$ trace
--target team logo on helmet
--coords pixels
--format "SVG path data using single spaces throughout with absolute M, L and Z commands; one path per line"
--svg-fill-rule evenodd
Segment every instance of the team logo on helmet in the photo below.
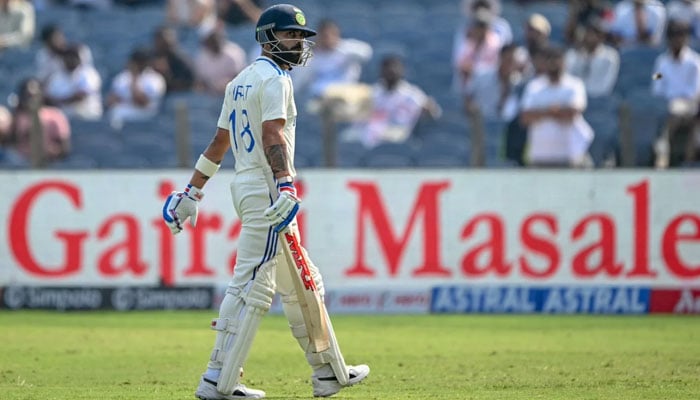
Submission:
M 304 26 L 306 25 L 306 20 L 304 14 L 301 12 L 302 11 L 297 9 L 296 12 L 295 17 L 296 21 L 299 25 Z

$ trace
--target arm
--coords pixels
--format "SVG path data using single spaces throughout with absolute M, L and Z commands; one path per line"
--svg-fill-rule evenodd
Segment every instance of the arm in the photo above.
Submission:
M 192 26 L 197 26 L 201 24 L 205 21 L 208 16 L 212 15 L 215 11 L 215 4 L 213 0 L 209 0 L 202 2 L 197 2 L 195 8 L 191 10 L 191 16 L 190 14 L 189 24 Z
M 43 122 L 44 132 L 51 142 L 52 142 L 57 146 L 50 152 L 46 151 L 48 148 L 43 151 L 47 159 L 51 160 L 64 159 L 71 151 L 71 129 L 69 120 L 63 113 L 57 110 L 52 114 L 52 118 Z
M 529 110 L 523 110 L 520 115 L 520 121 L 523 125 L 528 126 L 547 116 L 547 109 L 531 109 Z
M 147 107 L 150 101 L 150 100 L 146 93 L 139 87 L 138 82 L 138 76 L 132 73 L 131 90 L 131 95 L 133 103 L 142 108 Z
M 266 158 L 272 170 L 278 193 L 278 197 L 272 205 L 264 211 L 264 215 L 274 228 L 275 232 L 280 232 L 286 228 L 294 219 L 299 210 L 299 201 L 297 194 L 289 168 L 289 162 L 287 148 L 283 134 L 283 130 L 286 120 L 280 118 L 278 119 L 263 121 L 262 126 L 263 131 L 262 138 Z
M 226 153 L 230 149 L 229 131 L 222 128 L 217 128 L 217 130 L 211 141 L 202 154 L 207 159 L 217 165 L 220 165 Z M 189 183 L 196 188 L 202 189 L 211 177 L 196 168 L 195 169 Z
M 263 146 L 266 158 L 272 170 L 273 174 L 276 179 L 291 175 L 289 168 L 289 164 L 287 148 L 283 133 L 284 126 L 286 121 L 283 119 L 276 119 L 262 122 L 262 136 Z
M 433 119 L 439 119 L 442 115 L 442 108 L 433 97 L 427 97 L 427 98 L 423 105 L 422 113 L 429 116 Z
M 205 150 L 200 156 L 196 164 L 188 185 L 182 192 L 172 192 L 167 198 L 163 207 L 163 219 L 173 234 L 177 234 L 182 231 L 184 222 L 189 218 L 191 227 L 195 227 L 197 218 L 198 210 L 197 203 L 202 200 L 204 194 L 202 189 L 210 178 L 218 171 L 221 162 L 230 145 L 229 136 L 229 130 L 219 127 L 211 141 Z
M 696 100 L 700 89 L 700 83 L 699 76 L 698 65 L 694 63 L 692 68 L 692 72 L 689 77 L 684 88 L 682 97 L 689 100 Z
M 60 98 L 61 97 L 54 97 L 47 95 L 45 96 L 48 104 L 59 105 L 65 104 L 69 104 L 80 101 L 84 99 L 88 96 L 88 92 L 82 89 L 80 89 L 68 96 Z
M 521 112 L 520 120 L 523 125 L 529 125 L 536 122 L 541 119 L 546 118 L 552 118 L 562 122 L 571 122 L 575 116 L 581 113 L 581 110 L 576 108 L 567 106 L 563 107 L 555 106 L 541 109 L 533 109 Z

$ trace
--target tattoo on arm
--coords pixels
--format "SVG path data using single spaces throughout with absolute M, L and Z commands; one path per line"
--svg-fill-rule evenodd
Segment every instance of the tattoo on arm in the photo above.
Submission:
M 271 167 L 273 174 L 276 174 L 280 172 L 284 172 L 288 170 L 287 154 L 286 149 L 286 145 L 282 144 L 273 144 L 265 148 L 265 154 L 268 162 Z

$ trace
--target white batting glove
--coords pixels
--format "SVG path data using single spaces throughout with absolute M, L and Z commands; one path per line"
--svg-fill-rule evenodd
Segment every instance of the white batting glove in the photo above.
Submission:
M 195 228 L 198 211 L 198 207 L 197 203 L 202 200 L 204 194 L 200 189 L 188 184 L 184 191 L 180 192 L 172 192 L 166 200 L 163 209 L 163 218 L 166 225 L 170 228 L 171 232 L 175 235 L 179 233 L 183 230 L 183 225 L 189 217 L 191 227 Z
M 265 210 L 264 215 L 270 222 L 271 225 L 275 227 L 274 230 L 278 233 L 286 228 L 292 222 L 299 210 L 299 206 L 300 200 L 297 196 L 296 190 L 290 177 L 281 179 L 277 184 L 277 187 L 279 195 L 276 201 L 270 207 Z

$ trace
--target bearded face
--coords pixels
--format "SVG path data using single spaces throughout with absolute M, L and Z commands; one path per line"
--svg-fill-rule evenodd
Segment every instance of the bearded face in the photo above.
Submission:
M 300 31 L 280 31 L 271 33 L 272 39 L 269 43 L 268 50 L 273 57 L 280 61 L 290 65 L 290 66 L 305 65 L 308 60 L 311 56 L 311 47 L 313 43 L 306 39 L 304 33 Z
M 279 43 L 278 48 L 281 50 L 275 53 L 275 54 L 283 60 L 291 65 L 299 65 L 301 60 L 304 48 L 302 42 L 298 42 L 297 44 L 292 47 L 286 47 L 284 43 Z

